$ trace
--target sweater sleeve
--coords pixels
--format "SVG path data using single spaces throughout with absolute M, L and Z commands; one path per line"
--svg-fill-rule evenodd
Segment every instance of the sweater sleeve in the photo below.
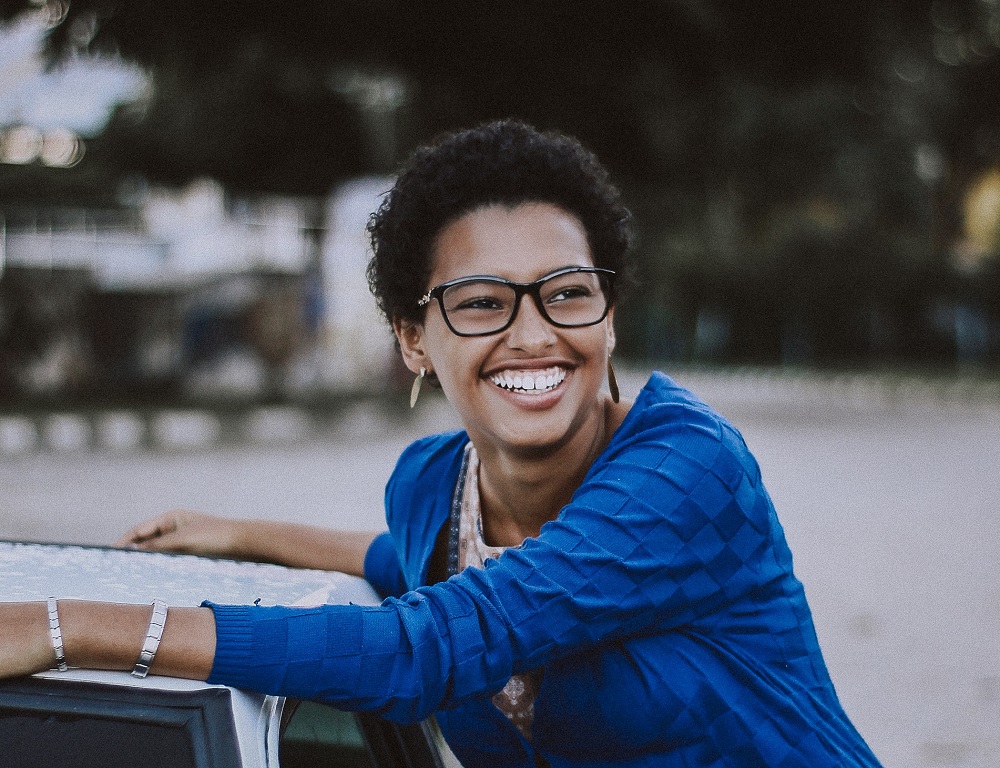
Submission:
M 382 597 L 402 595 L 407 590 L 400 562 L 390 532 L 384 532 L 375 538 L 369 547 L 364 560 L 364 572 L 365 578 Z
M 569 505 L 533 539 L 478 568 L 468 568 L 445 583 L 417 589 L 376 607 L 326 606 L 314 608 L 214 607 L 217 625 L 217 653 L 210 681 L 299 697 L 327 699 L 343 708 L 374 710 L 393 720 L 414 721 L 471 697 L 500 689 L 513 673 L 530 669 L 604 642 L 646 631 L 667 631 L 699 622 L 725 605 L 750 599 L 747 615 L 758 617 L 767 611 L 764 586 L 778 581 L 790 564 L 774 554 L 781 534 L 755 464 L 737 433 L 708 412 L 666 404 L 652 406 L 600 456 Z

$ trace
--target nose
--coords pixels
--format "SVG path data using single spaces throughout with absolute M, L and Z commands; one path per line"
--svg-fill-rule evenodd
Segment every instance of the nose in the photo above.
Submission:
M 526 294 L 519 297 L 519 305 L 516 309 L 514 321 L 507 331 L 507 343 L 509 347 L 530 351 L 534 351 L 545 348 L 553 344 L 556 340 L 555 327 L 542 315 L 540 310 L 531 296 Z

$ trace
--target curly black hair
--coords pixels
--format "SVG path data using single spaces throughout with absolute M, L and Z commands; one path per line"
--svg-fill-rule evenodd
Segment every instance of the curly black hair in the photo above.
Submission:
M 367 224 L 373 251 L 367 270 L 368 283 L 381 311 L 390 324 L 394 319 L 421 322 L 425 311 L 417 305 L 432 271 L 431 254 L 436 235 L 449 223 L 478 208 L 497 204 L 511 207 L 528 202 L 553 203 L 577 217 L 585 228 L 595 265 L 622 274 L 631 240 L 631 217 L 598 158 L 573 137 L 555 132 L 541 132 L 521 121 L 509 119 L 487 123 L 474 128 L 441 136 L 435 143 L 417 150 Z

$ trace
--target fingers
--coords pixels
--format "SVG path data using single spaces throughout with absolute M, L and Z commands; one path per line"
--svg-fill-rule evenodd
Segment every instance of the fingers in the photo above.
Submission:
M 117 540 L 113 546 L 124 548 L 159 549 L 164 548 L 161 539 L 176 532 L 191 513 L 181 510 L 174 510 L 142 522 L 126 532 Z
M 182 509 L 174 510 L 139 524 L 121 536 L 115 545 L 124 548 L 218 556 L 235 556 L 237 524 L 231 520 Z
M 156 520 L 150 520 L 142 523 L 134 527 L 126 532 L 115 542 L 114 546 L 119 547 L 134 547 L 142 544 L 165 533 L 168 529 L 161 523 Z
M 137 545 L 162 535 L 169 530 L 159 525 L 154 525 L 147 522 L 128 531 L 116 543 L 117 546 Z
M 176 530 L 158 532 L 147 538 L 138 541 L 131 545 L 131 548 L 160 552 L 197 553 L 196 549 L 190 545 L 186 537 L 182 537 Z

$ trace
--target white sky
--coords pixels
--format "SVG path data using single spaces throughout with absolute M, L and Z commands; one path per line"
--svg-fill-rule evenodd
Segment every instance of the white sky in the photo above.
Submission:
M 140 70 L 120 63 L 97 59 L 78 59 L 47 73 L 40 52 L 45 31 L 38 16 L 26 15 L 0 27 L 0 127 L 23 123 L 44 130 L 63 126 L 85 136 L 94 136 L 102 130 L 114 105 L 139 98 L 146 81 Z

